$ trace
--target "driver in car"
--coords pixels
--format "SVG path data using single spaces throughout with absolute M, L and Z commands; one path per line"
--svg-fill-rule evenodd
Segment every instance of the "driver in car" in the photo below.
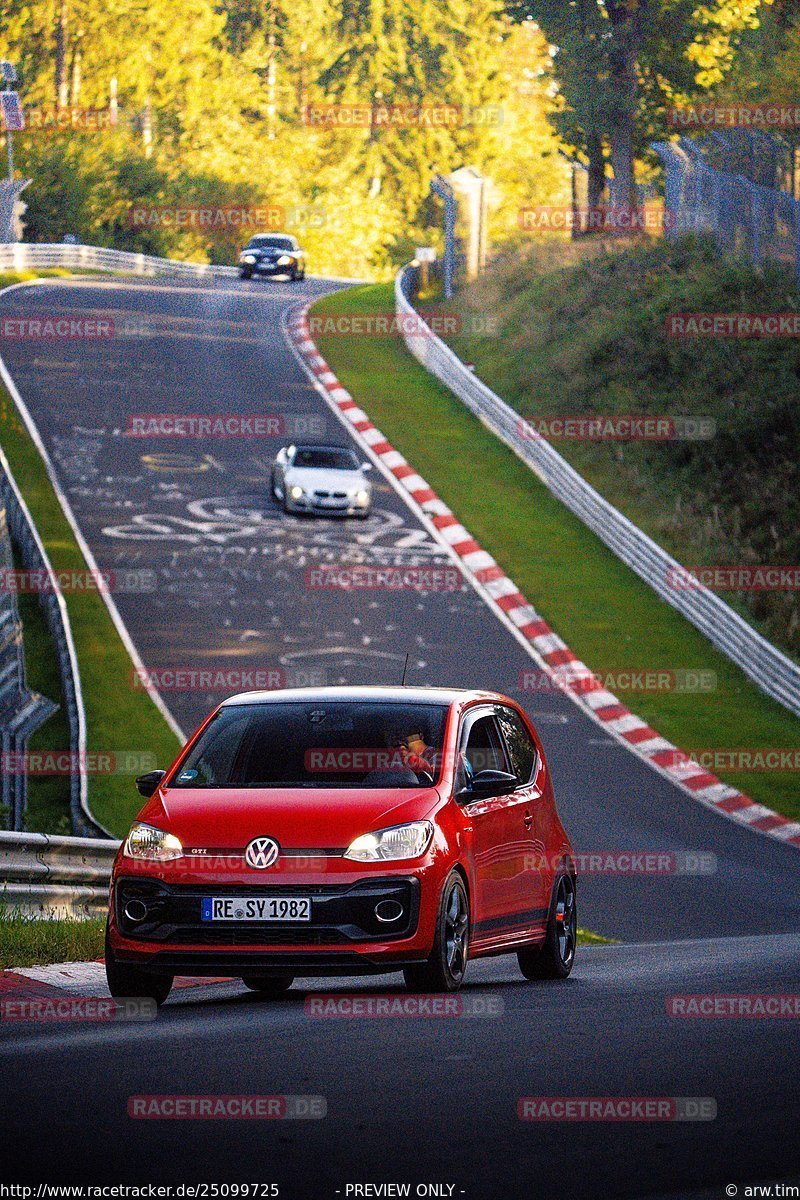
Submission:
M 432 783 L 435 776 L 436 751 L 427 745 L 427 737 L 424 729 L 417 727 L 410 730 L 406 733 L 399 731 L 394 731 L 390 737 L 390 747 L 399 752 L 399 760 L 397 764 L 397 769 L 410 769 L 418 775 L 425 774 L 429 776 Z

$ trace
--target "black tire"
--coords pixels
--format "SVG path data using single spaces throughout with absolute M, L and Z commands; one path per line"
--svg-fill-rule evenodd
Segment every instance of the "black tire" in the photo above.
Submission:
M 541 945 L 519 950 L 517 956 L 521 973 L 529 980 L 564 979 L 568 977 L 573 967 L 577 940 L 577 911 L 575 878 L 569 875 L 562 875 L 555 880 L 545 939 Z
M 110 946 L 108 935 L 106 935 L 105 954 L 105 963 L 107 980 L 110 993 L 115 998 L 142 998 L 153 999 L 159 1007 L 166 1001 L 173 984 L 174 976 L 149 973 L 135 965 L 117 961 Z
M 271 492 L 272 496 L 275 500 L 280 502 L 282 498 L 277 489 L 276 482 L 275 474 L 271 474 Z
M 252 272 L 243 270 L 240 273 L 240 279 L 248 280 L 252 278 Z
M 427 962 L 419 964 L 412 964 L 402 970 L 407 989 L 413 992 L 453 992 L 459 989 L 463 981 L 468 959 L 470 914 L 468 896 L 463 878 L 458 871 L 452 871 L 445 882 L 440 899 L 433 950 Z
M 287 992 L 294 982 L 294 976 L 282 976 L 268 977 L 248 976 L 242 978 L 242 982 L 248 989 L 257 993 L 265 998 L 277 998 Z

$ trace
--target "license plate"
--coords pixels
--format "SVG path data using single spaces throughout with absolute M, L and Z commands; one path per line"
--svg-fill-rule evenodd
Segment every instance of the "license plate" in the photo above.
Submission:
M 258 922 L 311 921 L 311 897 L 241 897 L 208 897 L 202 899 L 202 921 L 249 921 Z

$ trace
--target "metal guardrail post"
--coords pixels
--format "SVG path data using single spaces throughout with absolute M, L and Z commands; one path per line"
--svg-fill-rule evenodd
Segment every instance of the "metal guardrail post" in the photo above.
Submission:
M 436 176 L 431 183 L 431 191 L 444 201 L 444 221 L 445 243 L 443 259 L 443 281 L 445 298 L 452 298 L 454 289 L 454 274 L 456 249 L 455 244 L 455 235 L 457 215 L 457 203 L 454 191 L 451 185 L 440 176 Z

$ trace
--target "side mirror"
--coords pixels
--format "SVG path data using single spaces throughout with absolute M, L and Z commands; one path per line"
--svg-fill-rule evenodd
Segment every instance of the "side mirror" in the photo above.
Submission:
M 518 785 L 517 777 L 505 771 L 486 769 L 475 774 L 470 787 L 463 788 L 458 794 L 458 799 L 465 803 L 507 794 L 515 790 Z
M 136 778 L 135 783 L 138 791 L 143 797 L 148 798 L 154 794 L 167 771 L 161 770 L 154 770 Z
M 370 462 L 365 462 L 361 464 L 361 469 L 366 472 L 373 471 L 373 464 Z

